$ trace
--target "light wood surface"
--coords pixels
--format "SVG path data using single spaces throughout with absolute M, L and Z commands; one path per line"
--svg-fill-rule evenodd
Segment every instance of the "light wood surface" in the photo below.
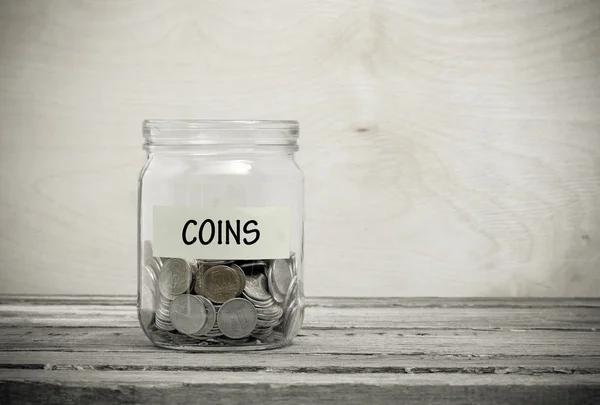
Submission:
M 52 404 L 108 403 L 181 404 L 203 401 L 233 404 L 252 402 L 358 404 L 372 403 L 445 404 L 479 403 L 492 404 L 592 404 L 600 399 L 600 300 L 535 299 L 531 300 L 373 299 L 309 299 L 304 326 L 292 346 L 277 350 L 257 352 L 192 354 L 153 347 L 135 323 L 135 305 L 132 297 L 5 297 L 0 297 L 0 317 L 4 323 L 0 329 L 0 399 L 9 404 L 39 403 Z M 353 322 L 348 321 L 348 310 L 353 310 Z M 570 314 L 570 323 L 565 321 L 565 310 Z
M 297 119 L 302 123 L 299 161 L 306 174 L 306 247 L 305 290 L 308 295 L 357 296 L 599 296 L 600 284 L 600 2 L 596 0 L 451 0 L 393 1 L 389 0 L 165 1 L 2 0 L 0 10 L 0 293 L 133 294 L 136 290 L 136 179 L 143 162 L 140 125 L 143 118 L 228 118 Z

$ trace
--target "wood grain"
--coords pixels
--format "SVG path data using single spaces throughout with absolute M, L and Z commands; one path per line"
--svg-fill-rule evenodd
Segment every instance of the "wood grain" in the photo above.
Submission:
M 592 331 L 600 330 L 600 317 L 598 300 L 574 300 L 540 299 L 515 301 L 507 299 L 497 299 L 487 302 L 483 300 L 442 299 L 424 299 L 414 300 L 393 298 L 389 299 L 350 299 L 320 298 L 307 299 L 308 306 L 303 323 L 305 329 L 325 329 L 329 328 L 346 329 L 374 328 L 381 329 L 397 329 L 508 330 L 559 330 Z M 139 324 L 134 300 L 117 297 L 111 306 L 111 297 L 94 298 L 89 296 L 86 300 L 45 297 L 24 299 L 22 298 L 0 297 L 0 326 L 53 326 L 114 328 L 124 326 L 137 328 Z M 401 307 L 398 303 L 412 303 Z
M 391 374 L 363 375 L 357 374 L 311 375 L 256 373 L 220 373 L 206 374 L 194 372 L 167 373 L 161 372 L 129 372 L 124 379 L 122 372 L 98 372 L 58 371 L 51 373 L 33 370 L 17 371 L 1 370 L 0 378 L 0 392 L 8 404 L 41 403 L 40 394 L 44 395 L 43 404 L 60 404 L 101 403 L 124 404 L 138 403 L 149 404 L 188 404 L 201 398 L 210 403 L 247 405 L 249 399 L 258 403 L 271 402 L 285 404 L 325 403 L 362 405 L 366 403 L 389 404 L 446 404 L 485 403 L 490 405 L 524 403 L 538 405 L 568 405 L 593 404 L 600 399 L 600 389 L 597 378 L 593 376 L 488 376 L 418 376 Z
M 136 179 L 143 162 L 140 122 L 149 117 L 296 119 L 302 123 L 300 163 L 306 173 L 306 291 L 307 295 L 369 296 L 597 296 L 600 289 L 600 97 L 600 2 L 593 0 L 466 1 L 310 0 L 265 1 L 161 1 L 5 0 L 0 3 L 0 141 L 0 293 L 133 294 L 135 290 Z
M 50 404 L 111 403 L 186 404 L 198 401 L 238 404 L 252 402 L 289 404 L 302 403 L 362 404 L 366 403 L 451 404 L 475 403 L 498 404 L 592 404 L 600 400 L 600 342 L 598 329 L 580 330 L 578 324 L 597 325 L 600 300 L 508 299 L 485 300 L 376 298 L 370 299 L 310 299 L 305 318 L 312 324 L 303 329 L 292 346 L 273 351 L 193 354 L 161 349 L 150 345 L 139 327 L 129 322 L 135 310 L 133 299 L 126 297 L 0 297 L 0 319 L 15 321 L 0 328 L 0 401 L 9 404 Z M 401 323 L 409 311 L 440 311 L 408 322 L 412 330 Z M 39 319 L 54 318 L 54 323 L 40 322 L 25 326 L 23 320 L 31 317 L 37 308 Z M 74 317 L 101 319 L 95 326 L 73 323 Z M 528 319 L 527 325 L 514 321 L 521 329 L 507 329 L 506 319 Z M 355 324 L 349 325 L 343 314 L 353 310 Z M 478 330 L 480 318 L 488 319 L 488 330 Z M 572 312 L 571 325 L 563 318 L 565 309 Z M 553 310 L 563 314 L 555 317 L 539 314 Z M 378 318 L 382 325 L 376 329 L 369 318 Z M 390 310 L 378 317 L 370 313 L 374 310 Z M 109 329 L 101 320 L 114 318 Z M 447 327 L 439 329 L 437 319 Z

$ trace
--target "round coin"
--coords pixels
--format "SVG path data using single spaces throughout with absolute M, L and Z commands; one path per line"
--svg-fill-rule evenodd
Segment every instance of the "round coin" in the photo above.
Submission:
M 218 265 L 210 268 L 205 272 L 202 278 L 201 292 L 203 296 L 216 303 L 223 303 L 232 298 L 237 296 L 241 285 L 241 281 L 236 272 L 230 267 L 223 265 Z
M 138 311 L 139 318 L 143 325 L 146 326 L 150 325 L 154 321 L 155 313 L 155 307 L 156 303 L 155 294 L 152 287 L 151 289 L 148 285 L 144 285 L 141 292 L 141 296 L 139 300 L 139 313 Z
M 156 287 L 156 282 L 157 278 L 156 274 L 153 269 L 149 266 L 147 265 L 143 265 L 141 271 L 141 284 L 142 288 L 146 287 L 154 291 Z
M 290 284 L 293 277 L 292 270 L 287 260 L 279 259 L 274 260 L 272 268 L 272 286 L 278 293 L 284 297 L 288 290 Z
M 256 309 L 252 303 L 242 298 L 234 298 L 224 303 L 220 309 L 217 316 L 217 323 L 222 333 L 229 338 L 236 339 L 247 337 L 251 334 L 256 325 L 257 319 Z
M 264 301 L 272 299 L 272 296 L 268 293 L 267 288 L 267 281 L 266 277 L 262 274 L 258 274 L 254 275 L 246 275 L 246 286 L 244 292 L 249 296 L 256 300 Z
M 216 325 L 216 310 L 212 303 L 206 298 L 202 296 L 195 296 L 196 298 L 204 303 L 206 314 L 206 321 L 204 326 L 193 335 L 199 336 L 200 335 L 204 335 L 212 330 Z
M 240 289 L 236 295 L 237 296 L 238 296 L 243 292 L 245 287 L 246 281 L 245 273 L 243 271 L 237 264 L 234 263 L 229 266 L 236 272 L 237 275 L 240 280 Z
M 155 320 L 155 324 L 158 329 L 169 332 L 172 331 L 176 330 L 172 323 L 163 321 L 160 318 L 156 317 Z
M 294 338 L 298 333 L 302 325 L 303 320 L 304 316 L 304 309 L 300 305 L 296 304 L 287 312 L 286 317 L 284 329 L 285 339 L 290 340 Z
M 163 266 L 159 279 L 159 287 L 160 291 L 166 298 L 173 299 L 177 296 L 182 294 L 188 292 L 192 278 L 192 274 L 190 266 L 184 259 L 173 258 L 166 261 Z
M 170 318 L 173 325 L 179 332 L 187 335 L 196 333 L 202 329 L 205 325 L 207 320 L 206 311 L 204 302 L 199 299 L 195 296 L 188 294 L 180 295 L 171 303 L 170 310 Z
M 152 270 L 157 278 L 158 277 L 160 273 L 162 266 L 162 262 L 160 262 L 158 258 L 152 257 L 146 262 L 146 266 L 147 266 L 152 269 Z
M 298 287 L 298 283 L 297 276 L 294 276 L 291 282 L 285 295 L 285 298 L 283 302 L 283 307 L 286 308 L 290 308 L 291 304 L 292 304 L 293 300 L 295 300 L 297 296 L 299 291 Z
M 271 267 L 267 268 L 266 275 L 269 293 L 271 294 L 274 300 L 278 303 L 282 304 L 285 298 L 285 295 L 278 290 L 275 286 L 275 284 L 273 280 L 273 275 L 274 273 L 272 265 Z

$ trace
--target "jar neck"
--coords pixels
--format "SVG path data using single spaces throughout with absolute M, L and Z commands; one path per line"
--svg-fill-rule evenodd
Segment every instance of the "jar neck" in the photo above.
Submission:
M 188 156 L 192 157 L 203 156 L 262 156 L 281 157 L 286 156 L 293 157 L 295 152 L 299 150 L 296 144 L 293 148 L 289 146 L 283 147 L 280 145 L 262 145 L 259 147 L 255 146 L 235 145 L 211 145 L 210 147 L 203 145 L 159 145 L 145 144 L 144 147 L 149 156 L 157 155 L 160 156 L 175 156 L 184 157 Z
M 147 120 L 143 122 L 144 149 L 150 154 L 206 155 L 225 154 L 292 154 L 298 150 L 297 142 L 299 131 L 298 123 L 294 121 L 263 121 L 199 120 Z

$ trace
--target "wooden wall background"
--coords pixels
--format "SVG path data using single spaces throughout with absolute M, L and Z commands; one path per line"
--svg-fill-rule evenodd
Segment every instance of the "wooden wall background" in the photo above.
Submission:
M 308 295 L 377 296 L 600 296 L 600 0 L 348 0 L 226 1 L 168 0 L 0 0 L 0 293 L 134 294 L 135 290 L 136 180 L 143 161 L 140 124 L 143 118 L 225 118 L 298 119 L 302 124 L 300 162 L 307 176 L 306 291 Z

